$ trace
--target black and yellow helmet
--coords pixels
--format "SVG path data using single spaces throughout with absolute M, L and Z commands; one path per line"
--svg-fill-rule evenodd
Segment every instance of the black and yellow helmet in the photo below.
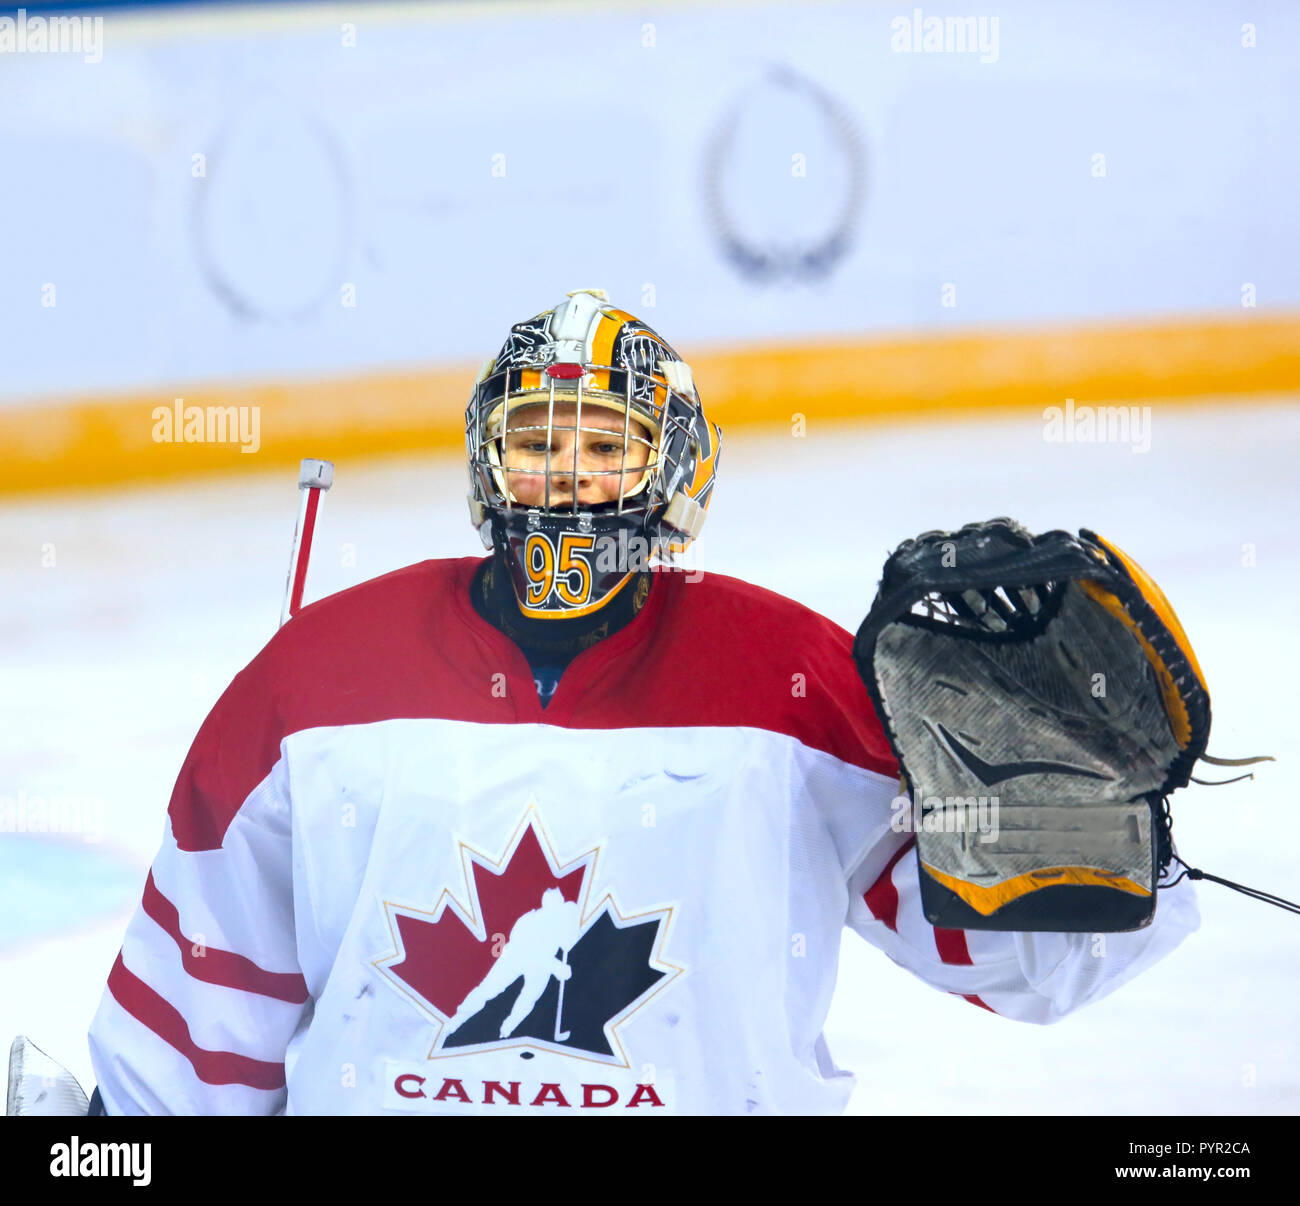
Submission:
M 629 313 L 612 307 L 601 289 L 571 291 L 562 303 L 514 326 L 501 349 L 479 372 L 466 414 L 470 515 L 487 549 L 495 548 L 508 564 L 521 612 L 533 618 L 564 618 L 591 614 L 615 596 L 652 559 L 681 554 L 701 530 L 712 492 L 720 445 L 720 430 L 706 418 L 688 365 L 658 333 Z M 619 449 L 616 466 L 592 470 L 577 464 L 581 433 L 608 434 Z M 533 433 L 546 450 L 541 467 L 529 468 L 507 461 L 506 432 Z M 583 502 L 576 484 L 580 473 L 620 481 L 609 502 Z M 572 465 L 551 454 L 555 432 L 574 432 Z M 524 501 L 517 496 L 531 476 L 541 486 Z M 553 498 L 556 483 L 569 482 L 568 500 Z M 512 417 L 524 407 L 537 407 L 527 424 Z M 582 419 L 599 410 L 606 423 L 596 428 Z M 611 414 L 621 416 L 621 434 L 608 424 Z

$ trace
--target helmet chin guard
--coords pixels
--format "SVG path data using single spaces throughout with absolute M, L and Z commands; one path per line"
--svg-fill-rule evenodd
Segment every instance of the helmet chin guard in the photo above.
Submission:
M 590 615 L 616 596 L 636 573 L 684 551 L 701 529 L 711 495 L 720 446 L 720 430 L 706 418 L 687 365 L 657 333 L 631 315 L 608 306 L 601 290 L 576 290 L 561 305 L 514 326 L 501 351 L 480 371 L 466 414 L 470 515 L 487 548 L 495 549 L 508 565 L 520 611 L 533 618 L 559 619 Z M 597 468 L 578 459 L 582 440 L 599 434 L 618 447 L 616 463 Z M 506 434 L 536 433 L 528 443 L 545 444 L 544 462 L 532 467 L 510 461 L 519 444 L 508 450 Z M 582 501 L 583 483 L 619 483 L 608 501 Z M 573 433 L 572 459 L 552 452 L 558 432 Z M 538 408 L 526 424 L 513 418 L 522 407 Z M 583 419 L 595 412 L 606 420 L 597 426 Z M 607 425 L 615 414 L 622 424 Z
M 619 594 L 636 572 L 649 568 L 649 553 L 640 551 L 642 544 L 637 519 L 589 509 L 576 514 L 544 515 L 537 509 L 515 508 L 512 514 L 493 513 L 488 521 L 490 545 L 502 553 L 521 612 L 532 618 L 561 619 L 590 615 Z

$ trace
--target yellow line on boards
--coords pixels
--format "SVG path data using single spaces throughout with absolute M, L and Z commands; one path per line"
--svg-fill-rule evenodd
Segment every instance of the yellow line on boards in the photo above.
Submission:
M 1031 331 L 986 331 L 894 338 L 872 336 L 706 348 L 680 343 L 710 415 L 726 431 L 756 424 L 790 424 L 797 413 L 811 420 L 926 418 L 1058 406 L 1069 396 L 1079 402 L 1152 398 L 1188 402 L 1235 394 L 1300 391 L 1300 315 L 1255 317 L 1240 320 L 1204 319 Z M 315 381 L 200 385 L 0 406 L 1 494 L 160 479 L 295 463 L 307 455 L 338 461 L 377 453 L 462 448 L 464 412 L 477 364 Z

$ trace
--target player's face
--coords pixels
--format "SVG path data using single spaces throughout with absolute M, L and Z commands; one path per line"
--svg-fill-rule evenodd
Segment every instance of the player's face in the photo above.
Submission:
M 550 457 L 550 506 L 572 505 L 575 486 L 575 441 L 577 456 L 576 488 L 578 505 L 591 505 L 618 500 L 620 493 L 620 466 L 626 471 L 621 480 L 623 494 L 636 487 L 642 475 L 634 471 L 647 465 L 650 455 L 649 432 L 634 419 L 629 422 L 626 459 L 624 463 L 624 413 L 587 402 L 582 406 L 582 431 L 575 431 L 577 408 L 573 402 L 555 402 L 549 441 L 547 429 L 548 407 L 546 403 L 525 405 L 509 413 L 504 456 L 508 484 L 516 499 L 525 506 L 546 506 L 547 453 Z

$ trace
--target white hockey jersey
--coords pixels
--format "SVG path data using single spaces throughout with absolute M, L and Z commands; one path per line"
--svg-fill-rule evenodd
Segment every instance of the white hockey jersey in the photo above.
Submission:
M 932 928 L 922 917 L 910 836 L 894 829 L 897 771 L 851 657 L 849 633 L 795 602 L 730 577 L 659 571 L 636 619 L 573 660 L 543 711 L 523 652 L 475 613 L 468 591 L 477 558 L 426 561 L 308 606 L 234 680 L 198 733 L 171 798 L 165 835 L 89 1033 L 93 1066 L 109 1114 L 838 1113 L 855 1083 L 834 1065 L 823 1036 L 845 924 L 936 988 L 1013 1019 L 1048 1023 L 1111 990 L 1172 949 L 1198 922 L 1190 883 L 1163 893 L 1151 927 L 1108 937 L 1105 956 L 1095 957 L 1089 935 L 973 933 Z

